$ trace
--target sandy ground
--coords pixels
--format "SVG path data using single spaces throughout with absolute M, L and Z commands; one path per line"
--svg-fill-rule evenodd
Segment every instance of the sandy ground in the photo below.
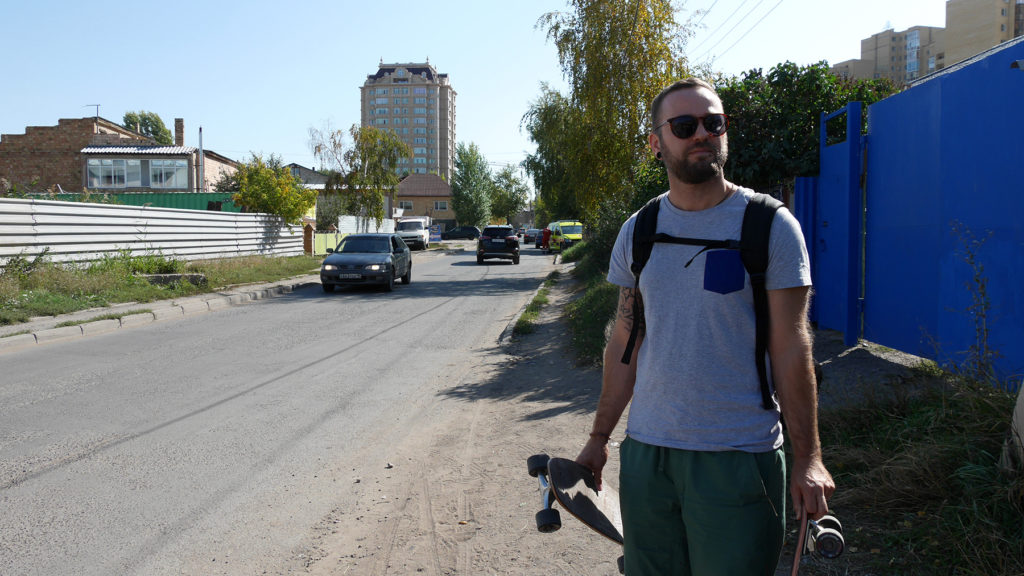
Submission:
M 537 532 L 534 516 L 541 506 L 538 482 L 527 474 L 526 458 L 537 453 L 574 458 L 587 437 L 600 390 L 600 373 L 597 368 L 576 366 L 570 352 L 568 329 L 561 319 L 562 307 L 574 296 L 577 285 L 564 273 L 532 335 L 483 344 L 475 352 L 476 363 L 453 382 L 438 384 L 435 399 L 422 407 L 422 415 L 404 440 L 374 462 L 359 467 L 372 472 L 351 478 L 352 504 L 325 517 L 303 549 L 297 550 L 286 573 L 321 575 L 371 574 L 486 575 L 552 574 L 583 575 L 618 574 L 616 563 L 622 549 L 563 513 L 563 529 L 550 535 Z M 836 333 L 817 334 L 816 358 L 823 363 L 826 378 L 821 404 L 855 401 L 857 392 L 865 383 L 884 382 L 905 371 L 916 359 L 874 347 L 845 348 Z M 778 574 L 788 574 L 795 535 L 791 528 Z M 614 449 L 604 478 L 617 486 L 618 452 Z M 611 440 L 616 447 L 622 439 L 624 420 Z

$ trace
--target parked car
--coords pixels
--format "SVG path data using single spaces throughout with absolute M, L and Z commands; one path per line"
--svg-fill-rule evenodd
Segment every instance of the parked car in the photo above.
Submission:
M 441 233 L 442 240 L 465 239 L 477 239 L 481 233 L 480 229 L 474 226 L 459 226 L 447 231 Z
M 412 217 L 398 221 L 396 225 L 395 231 L 406 243 L 411 248 L 417 248 L 421 250 L 429 249 L 430 225 L 430 217 Z
M 390 233 L 376 233 L 372 234 L 351 234 L 344 237 L 335 249 L 328 249 L 328 255 L 322 264 L 320 275 L 324 292 L 332 292 L 337 285 L 354 285 L 381 284 L 387 292 L 392 290 L 396 279 L 400 279 L 403 284 L 409 284 L 411 280 L 411 254 L 409 248 L 397 234 Z
M 582 237 L 583 227 L 581 222 L 573 220 L 559 220 L 548 225 L 551 230 L 551 235 L 549 243 L 549 250 L 552 252 L 561 252 L 573 245 L 582 241 Z
M 523 237 L 523 244 L 527 244 L 529 243 L 536 242 L 537 238 L 540 233 L 540 230 L 535 228 L 529 228 L 524 232 Z
M 510 226 L 486 226 L 477 241 L 477 264 L 483 264 L 484 260 L 494 258 L 511 259 L 514 264 L 519 264 L 520 256 L 519 240 L 514 229 Z

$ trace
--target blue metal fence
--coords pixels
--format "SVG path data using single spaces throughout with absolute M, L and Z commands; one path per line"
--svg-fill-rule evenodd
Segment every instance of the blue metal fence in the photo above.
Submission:
M 841 330 L 849 343 L 861 336 L 873 342 L 949 364 L 962 363 L 969 351 L 985 344 L 998 354 L 994 362 L 998 377 L 1018 382 L 1024 373 L 1024 227 L 1020 224 L 1024 208 L 1024 70 L 1010 65 L 1024 59 L 1023 38 L 951 68 L 870 107 L 868 135 L 864 138 L 864 211 L 859 207 L 860 168 L 851 163 L 860 130 L 849 130 L 847 143 L 821 148 L 821 174 L 815 188 L 806 182 L 804 194 L 814 195 L 813 227 L 804 222 L 813 259 L 816 289 L 815 313 L 820 326 Z M 851 126 L 856 106 L 844 110 Z M 857 295 L 863 295 L 862 315 L 856 310 Z M 863 268 L 858 256 L 863 237 Z M 863 236 L 857 224 L 863 216 Z

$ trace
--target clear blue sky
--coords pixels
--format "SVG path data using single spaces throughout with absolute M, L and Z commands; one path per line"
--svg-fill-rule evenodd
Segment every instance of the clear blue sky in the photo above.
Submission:
M 359 122 L 359 89 L 368 74 L 376 73 L 378 63 L 429 61 L 440 72 L 448 74 L 457 93 L 457 141 L 475 143 L 494 166 L 521 161 L 534 147 L 520 128 L 520 120 L 544 82 L 564 91 L 565 85 L 554 47 L 534 25 L 543 13 L 567 9 L 565 0 L 468 0 L 351 2 L 340 0 L 294 0 L 287 2 L 260 0 L 180 0 L 173 2 L 106 0 L 75 1 L 35 0 L 22 2 L 4 1 L 0 7 L 2 53 L 0 65 L 0 134 L 22 134 L 27 126 L 56 126 L 58 119 L 92 116 L 98 103 L 100 116 L 119 123 L 126 111 L 145 110 L 158 113 L 172 131 L 174 118 L 185 118 L 186 145 L 198 146 L 198 128 L 203 127 L 203 147 L 242 161 L 252 152 L 280 155 L 285 162 L 315 166 L 308 144 L 309 127 L 345 129 Z M 707 10 L 689 43 L 689 57 L 731 75 L 789 60 L 804 65 L 826 59 L 831 63 L 859 57 L 859 41 L 890 26 L 899 31 L 914 25 L 944 26 L 945 0 L 865 0 L 855 3 L 814 0 L 688 0 L 678 18 L 683 23 L 697 10 Z M 424 28 L 432 32 L 428 39 L 418 34 Z

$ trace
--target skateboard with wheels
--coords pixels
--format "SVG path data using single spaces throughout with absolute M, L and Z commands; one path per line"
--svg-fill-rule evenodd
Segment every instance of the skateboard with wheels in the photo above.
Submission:
M 842 531 L 842 526 L 838 519 L 830 515 L 826 515 L 816 521 L 808 518 L 805 511 L 801 509 L 799 514 L 800 526 L 793 562 L 791 576 L 797 576 L 802 556 L 805 551 L 811 551 L 826 559 L 834 559 L 841 555 L 845 548 L 845 542 Z
M 618 494 L 605 483 L 601 491 L 597 491 L 593 473 L 587 468 L 571 460 L 560 458 L 552 458 L 545 454 L 537 454 L 527 459 L 529 474 L 539 480 L 543 508 L 535 516 L 539 532 L 548 533 L 556 531 L 562 526 L 559 511 L 553 506 L 556 504 L 596 532 L 618 544 L 623 544 L 622 525 Z M 619 572 L 623 573 L 623 557 L 618 558 Z

